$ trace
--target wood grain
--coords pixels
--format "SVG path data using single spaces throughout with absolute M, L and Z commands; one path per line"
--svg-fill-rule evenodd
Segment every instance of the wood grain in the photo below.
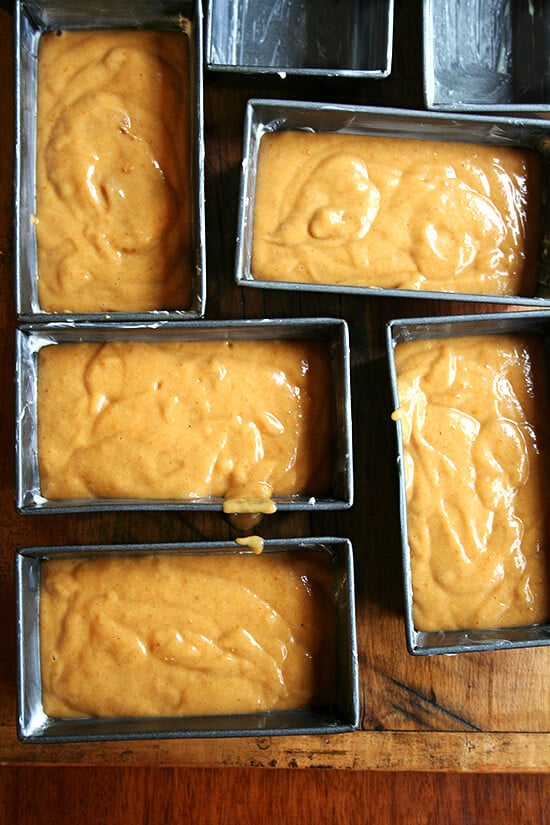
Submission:
M 408 107 L 422 107 L 421 0 L 397 0 L 393 74 L 387 80 L 370 82 L 268 78 L 260 80 L 206 74 L 205 100 L 208 318 L 246 318 L 326 315 L 347 318 L 352 348 L 352 393 L 356 490 L 354 507 L 343 513 L 280 513 L 261 524 L 265 537 L 339 534 L 352 539 L 355 553 L 361 694 L 361 730 L 337 737 L 281 737 L 244 740 L 103 743 L 54 746 L 22 745 L 15 734 L 15 641 L 13 558 L 18 547 L 37 545 L 118 543 L 231 539 L 231 529 L 219 514 L 125 513 L 20 516 L 14 508 L 14 353 L 12 192 L 13 170 L 13 43 L 11 3 L 0 5 L 0 371 L 0 430 L 4 439 L 0 455 L 0 614 L 4 631 L 0 657 L 0 763 L 12 765 L 105 765 L 162 768 L 171 793 L 179 794 L 187 776 L 213 781 L 215 773 L 196 769 L 224 767 L 240 789 L 238 767 L 278 767 L 281 776 L 272 779 L 281 794 L 292 767 L 390 771 L 545 772 L 550 766 L 550 648 L 415 659 L 405 652 L 394 436 L 390 419 L 391 405 L 384 345 L 384 325 L 391 318 L 485 310 L 492 307 L 435 301 L 371 298 L 239 288 L 232 282 L 244 111 L 248 97 L 293 98 Z M 128 793 L 139 775 L 156 790 L 152 772 L 104 774 L 101 770 L 92 776 L 113 777 L 113 793 Z M 488 780 L 448 779 L 446 787 L 465 800 Z M 28 769 L 9 769 L 13 805 L 32 775 Z M 357 804 L 363 805 L 373 781 L 369 773 L 357 786 Z M 428 797 L 435 786 L 435 778 L 424 776 L 418 781 Z M 36 774 L 40 783 L 61 775 L 44 768 Z M 381 780 L 380 789 L 410 780 L 394 777 Z M 332 772 L 334 783 L 348 784 L 346 774 Z M 185 775 L 163 769 L 180 766 L 194 769 Z M 73 782 L 78 773 L 69 770 L 62 782 Z M 532 787 L 541 789 L 547 785 L 532 777 Z M 255 793 L 261 795 L 265 779 L 259 780 Z M 332 781 L 320 772 L 320 783 Z
M 532 825 L 548 822 L 550 783 L 545 776 L 485 775 L 282 770 L 278 771 L 193 769 L 188 770 L 139 768 L 133 770 L 124 768 L 85 770 L 77 768 L 55 769 L 9 768 L 0 777 L 0 825 L 73 825 L 78 822 L 100 825 L 157 825 L 214 823 L 218 825 L 256 825 L 260 823 L 335 825 L 422 825 L 496 823 L 500 825 Z

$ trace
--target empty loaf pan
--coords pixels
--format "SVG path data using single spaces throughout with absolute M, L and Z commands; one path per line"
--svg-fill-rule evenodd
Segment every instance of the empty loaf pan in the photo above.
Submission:
M 91 320 L 138 318 L 202 318 L 205 308 L 204 178 L 202 9 L 200 3 L 171 0 L 135 4 L 121 1 L 80 3 L 72 0 L 18 0 L 16 7 L 16 115 L 15 236 L 16 312 L 22 320 L 85 318 Z
M 215 0 L 208 5 L 206 56 L 208 69 L 241 72 L 330 76 L 380 78 L 388 76 L 391 70 L 393 35 L 393 0 L 376 0 L 361 5 L 349 0 L 332 0 L 321 5 L 312 1 L 279 0 L 275 2 L 235 3 L 230 0 Z
M 329 509 L 350 507 L 353 497 L 348 329 L 345 322 L 332 319 L 164 323 L 147 326 L 137 324 L 61 325 L 23 325 L 17 332 L 17 506 L 23 513 L 134 509 L 223 509 L 226 513 L 272 512 L 277 509 Z
M 236 282 L 242 286 L 296 290 L 337 291 L 357 294 L 483 301 L 548 305 L 547 237 L 548 145 L 546 124 L 533 120 L 499 120 L 467 115 L 446 116 L 438 113 L 272 100 L 250 100 L 246 113 L 236 259 Z
M 550 312 L 520 312 L 484 315 L 396 320 L 387 325 L 387 342 L 397 433 L 407 649 L 414 655 L 468 652 L 550 644 L 550 611 L 547 477 L 550 469 L 550 374 L 548 362 Z
M 550 109 L 550 74 L 548 60 L 550 40 L 550 7 L 545 0 L 523 3 L 495 0 L 484 2 L 477 0 L 453 0 L 441 4 L 433 0 L 424 0 L 424 71 L 425 99 L 427 108 L 460 111 L 486 111 L 500 114 L 546 112 Z
M 337 537 L 267 541 L 261 556 L 220 542 L 205 544 L 25 548 L 16 554 L 17 643 L 18 647 L 18 735 L 25 742 L 48 742 L 200 737 L 222 737 L 294 734 L 330 734 L 353 730 L 358 724 L 358 680 L 352 551 L 349 541 Z

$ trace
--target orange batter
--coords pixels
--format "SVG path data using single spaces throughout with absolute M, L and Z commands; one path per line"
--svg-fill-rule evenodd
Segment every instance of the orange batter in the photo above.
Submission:
M 505 295 L 532 295 L 536 287 L 536 266 L 539 253 L 540 163 L 536 152 L 521 148 L 385 137 L 284 131 L 264 134 L 260 144 L 255 195 L 251 274 L 255 279 L 369 287 Z
M 395 351 L 405 455 L 408 526 L 411 559 L 414 623 L 417 630 L 449 630 L 529 625 L 550 620 L 549 543 L 550 505 L 547 491 L 550 474 L 550 403 L 543 345 L 539 337 L 516 335 L 488 335 L 447 339 L 420 340 L 398 344 Z
M 330 368 L 326 344 L 318 341 L 267 340 L 263 341 L 233 341 L 81 343 L 52 345 L 41 348 L 38 365 L 38 451 L 41 494 L 47 499 L 100 498 L 187 499 L 209 497 L 259 499 L 296 494 L 316 495 L 328 492 L 331 478 L 331 395 Z
M 188 308 L 191 293 L 189 44 L 186 34 L 175 32 L 97 30 L 50 32 L 41 37 L 38 60 L 37 179 L 37 212 L 35 218 L 37 240 L 39 301 L 42 309 L 51 312 L 137 311 Z
M 105 717 L 233 714 L 328 705 L 335 699 L 334 614 L 332 575 L 328 558 L 315 554 L 278 553 L 259 556 L 249 555 L 156 556 L 45 561 L 41 568 L 40 619 L 40 644 L 43 708 L 52 717 L 89 716 Z

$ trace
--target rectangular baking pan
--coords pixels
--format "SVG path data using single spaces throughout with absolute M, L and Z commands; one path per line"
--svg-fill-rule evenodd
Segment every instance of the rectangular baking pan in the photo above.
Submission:
M 245 118 L 235 266 L 235 280 L 239 286 L 296 291 L 339 292 L 359 295 L 410 298 L 428 298 L 508 304 L 518 303 L 540 307 L 550 306 L 550 269 L 548 265 L 548 248 L 550 244 L 550 216 L 548 210 L 548 200 L 550 189 L 550 134 L 548 124 L 536 119 L 497 119 L 475 115 L 448 115 L 441 113 L 399 109 L 263 99 L 251 99 L 248 103 Z M 384 137 L 411 138 L 509 146 L 514 145 L 530 148 L 540 153 L 542 164 L 542 205 L 540 253 L 537 272 L 538 284 L 535 297 L 525 297 L 437 291 L 271 281 L 254 277 L 251 267 L 256 176 L 260 143 L 265 132 L 300 130 Z
M 408 651 L 413 655 L 424 655 L 466 653 L 485 650 L 496 650 L 546 645 L 550 644 L 550 624 L 545 624 L 489 630 L 440 631 L 420 632 L 414 628 L 410 551 L 408 541 L 406 485 L 401 421 L 396 420 L 397 459 L 396 463 L 399 487 L 399 514 L 401 530 L 401 546 L 404 589 L 405 632 Z M 513 312 L 402 319 L 396 319 L 389 322 L 386 328 L 386 341 L 392 397 L 394 409 L 398 409 L 400 405 L 394 351 L 396 345 L 405 341 L 434 338 L 451 338 L 469 335 L 477 335 L 534 333 L 543 337 L 548 357 L 548 377 L 550 381 L 550 311 L 518 311 Z
M 391 73 L 394 5 L 393 0 L 371 0 L 366 3 L 358 3 L 354 0 L 333 0 L 320 4 L 312 0 L 257 0 L 253 3 L 230 0 L 212 0 L 208 5 L 206 41 L 206 58 L 208 70 L 250 73 L 334 77 L 385 78 Z
M 336 698 L 333 706 L 316 709 L 263 712 L 254 714 L 153 718 L 77 718 L 55 719 L 44 714 L 41 693 L 40 653 L 40 583 L 41 565 L 44 560 L 71 557 L 85 558 L 89 557 L 170 554 L 183 555 L 212 554 L 248 554 L 252 552 L 223 542 L 205 543 L 99 546 L 34 547 L 21 549 L 15 555 L 15 574 L 17 623 L 18 690 L 17 731 L 21 741 L 33 743 L 80 741 L 84 742 L 113 740 L 294 735 L 328 735 L 354 730 L 358 726 L 359 708 L 357 646 L 355 620 L 355 596 L 352 546 L 346 538 L 322 538 L 265 540 L 264 553 L 313 552 L 328 556 L 332 568 L 336 634 Z
M 550 41 L 550 4 L 545 0 L 531 0 L 527 2 L 515 2 L 508 0 L 448 0 L 444 3 L 433 0 L 423 0 L 423 62 L 425 103 L 428 108 L 441 110 L 491 112 L 501 115 L 516 113 L 541 113 L 550 111 L 550 66 L 548 60 Z
M 186 309 L 137 313 L 140 319 L 178 318 L 191 319 L 204 317 L 206 300 L 205 213 L 204 204 L 203 43 L 203 17 L 201 0 L 150 0 L 137 4 L 128 0 L 88 0 L 84 3 L 77 0 L 15 0 L 15 181 L 14 185 L 15 245 L 15 292 L 16 314 L 21 321 L 38 320 L 85 320 L 92 321 L 116 318 L 122 320 L 137 317 L 134 312 L 94 313 L 54 313 L 43 311 L 39 305 L 36 236 L 32 218 L 36 211 L 36 148 L 38 48 L 42 33 L 58 29 L 143 28 L 183 31 L 188 34 L 190 46 L 191 110 L 189 114 L 191 137 L 190 180 L 193 192 L 191 207 L 193 247 L 193 265 L 190 306 Z
M 128 322 L 124 324 L 107 323 L 82 325 L 62 324 L 23 324 L 16 332 L 16 507 L 24 514 L 87 511 L 156 510 L 222 510 L 223 498 L 197 498 L 177 500 L 151 499 L 86 499 L 55 501 L 45 499 L 40 492 L 37 439 L 37 412 L 38 354 L 41 347 L 65 342 L 148 341 L 154 343 L 170 341 L 247 340 L 282 339 L 309 339 L 326 341 L 334 395 L 326 401 L 331 407 L 334 426 L 333 439 L 333 473 L 331 489 L 326 498 L 301 496 L 273 496 L 278 510 L 315 510 L 348 508 L 353 502 L 353 473 L 351 416 L 349 332 L 343 319 L 307 319 L 224 321 L 166 321 L 148 325 Z

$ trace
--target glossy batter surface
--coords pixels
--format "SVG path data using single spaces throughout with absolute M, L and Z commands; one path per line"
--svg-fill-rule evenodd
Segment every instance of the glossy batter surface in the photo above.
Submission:
M 278 340 L 270 341 L 236 341 L 69 343 L 42 347 L 38 363 L 38 451 L 41 494 L 48 499 L 112 497 L 186 499 L 205 496 L 260 498 L 298 493 L 313 495 L 327 492 L 331 477 L 331 399 L 330 368 L 326 344 L 314 341 Z
M 37 242 L 39 299 L 42 310 L 57 312 L 137 311 L 188 308 L 191 288 L 189 97 L 189 46 L 187 36 L 176 32 L 95 30 L 48 33 L 41 37 L 38 61 L 37 176 L 37 212 L 35 217 Z
M 536 287 L 536 263 L 539 252 L 540 170 L 539 157 L 528 149 L 393 138 L 288 131 L 264 134 L 260 144 L 254 210 L 251 274 L 255 279 L 448 292 L 532 295 Z
M 249 555 L 176 557 L 172 556 L 46 561 L 41 566 L 40 622 L 42 689 L 45 713 L 54 717 L 81 716 L 153 716 L 229 714 L 325 705 L 334 699 L 334 608 L 331 570 L 327 556 L 286 553 L 259 556 Z
M 414 622 L 417 630 L 492 628 L 538 623 L 550 619 L 549 560 L 550 401 L 542 341 L 536 336 L 484 335 L 480 336 L 398 343 L 395 352 L 404 443 L 407 492 L 408 529 L 411 558 Z

